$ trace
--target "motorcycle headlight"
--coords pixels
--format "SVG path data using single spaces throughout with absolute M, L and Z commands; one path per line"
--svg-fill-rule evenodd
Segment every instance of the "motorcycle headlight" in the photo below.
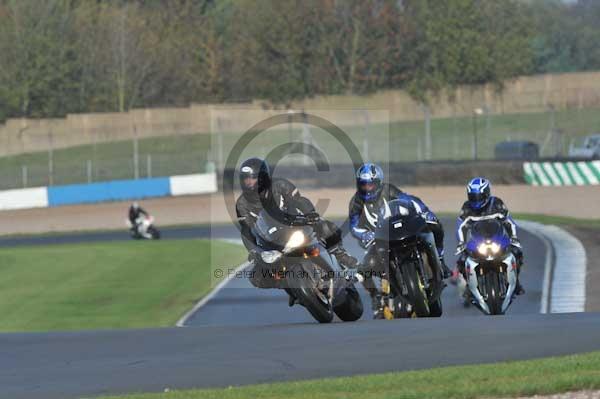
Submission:
M 273 263 L 279 259 L 282 255 L 282 253 L 276 250 L 272 250 L 270 251 L 265 251 L 261 253 L 261 257 L 264 262 L 269 264 Z
M 499 244 L 494 242 L 486 242 L 488 243 L 483 243 L 478 246 L 477 249 L 478 251 L 481 255 L 496 254 L 500 251 L 501 248 Z
M 303 232 L 299 231 L 295 231 L 291 236 L 286 245 L 286 250 L 292 250 L 301 246 L 305 242 L 306 238 Z

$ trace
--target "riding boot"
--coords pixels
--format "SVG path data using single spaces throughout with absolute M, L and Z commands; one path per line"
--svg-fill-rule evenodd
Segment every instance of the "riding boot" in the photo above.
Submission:
M 373 279 L 372 276 L 365 276 L 365 277 L 362 283 L 365 289 L 369 293 L 371 300 L 371 306 L 373 313 L 373 319 L 384 319 L 382 296 Z
M 519 276 L 520 276 L 521 269 L 523 265 L 523 253 L 520 247 L 513 247 L 512 251 L 515 256 L 517 265 L 517 282 L 515 290 L 515 294 L 517 295 L 521 295 L 525 294 L 525 290 L 521 284 Z
M 517 295 L 521 295 L 525 294 L 526 291 L 525 290 L 521 284 L 519 276 L 520 275 L 521 265 L 518 265 L 517 270 L 517 281 L 515 290 L 515 294 Z

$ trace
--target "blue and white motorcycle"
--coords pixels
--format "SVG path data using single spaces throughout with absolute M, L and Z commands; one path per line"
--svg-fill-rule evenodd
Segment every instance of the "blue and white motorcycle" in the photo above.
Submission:
M 502 224 L 494 215 L 480 217 L 472 217 L 468 220 L 472 223 L 464 249 L 467 255 L 465 265 L 465 272 L 467 288 L 470 292 L 471 303 L 478 307 L 484 314 L 493 315 L 504 314 L 511 305 L 517 285 L 517 260 L 511 250 L 511 241 Z

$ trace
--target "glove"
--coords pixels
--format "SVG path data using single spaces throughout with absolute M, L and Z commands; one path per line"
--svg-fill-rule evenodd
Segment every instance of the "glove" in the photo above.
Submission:
M 307 224 L 312 225 L 313 225 L 319 222 L 320 221 L 320 217 L 318 213 L 314 212 L 311 212 L 306 215 Z
M 511 245 L 515 247 L 520 248 L 522 247 L 520 241 L 517 237 L 511 237 Z
M 260 257 L 260 254 L 255 250 L 250 250 L 248 254 L 248 262 L 253 263 L 257 263 L 257 259 L 258 261 Z
M 364 249 L 365 248 L 373 241 L 374 241 L 375 235 L 375 233 L 371 231 L 368 231 L 363 234 L 361 238 L 361 245 Z
M 465 243 L 463 242 L 459 242 L 457 245 L 456 251 L 455 255 L 459 255 L 465 251 Z
M 431 212 L 426 212 L 422 214 L 422 217 L 429 223 L 437 223 L 437 219 L 435 215 Z

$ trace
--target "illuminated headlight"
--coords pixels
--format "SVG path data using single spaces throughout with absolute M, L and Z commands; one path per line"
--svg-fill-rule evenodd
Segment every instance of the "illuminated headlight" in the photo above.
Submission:
M 292 250 L 299 247 L 305 243 L 305 238 L 306 240 L 304 233 L 300 231 L 295 231 L 291 236 L 289 240 L 286 245 L 286 250 Z
M 273 263 L 279 259 L 282 255 L 282 253 L 276 250 L 272 250 L 270 251 L 265 251 L 261 253 L 261 257 L 264 262 L 269 264 Z
M 500 245 L 494 242 L 490 242 L 492 243 L 483 243 L 478 246 L 478 251 L 481 255 L 496 254 L 500 251 Z

